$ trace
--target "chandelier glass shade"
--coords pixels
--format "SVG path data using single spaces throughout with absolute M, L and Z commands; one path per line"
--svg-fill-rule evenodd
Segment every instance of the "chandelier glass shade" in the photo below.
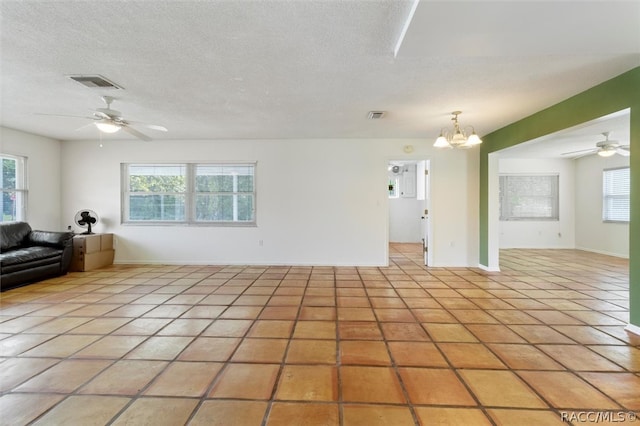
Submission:
M 442 129 L 439 136 L 434 143 L 434 147 L 441 148 L 450 148 L 465 149 L 482 143 L 482 141 L 476 133 L 472 126 L 468 126 L 465 128 L 461 128 L 458 121 L 458 116 L 463 112 L 459 111 L 454 111 L 452 114 L 453 127 L 448 129 Z M 468 128 L 471 131 L 467 131 Z

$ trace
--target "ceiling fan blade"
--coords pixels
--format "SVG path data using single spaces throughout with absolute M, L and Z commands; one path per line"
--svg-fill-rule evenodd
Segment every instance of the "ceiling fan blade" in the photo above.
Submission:
M 34 113 L 35 115 L 48 116 L 60 117 L 73 118 L 80 118 L 85 119 L 94 120 L 97 118 L 92 117 L 80 116 L 72 115 L 56 114 L 38 113 Z
M 143 124 L 143 126 L 154 130 L 165 132 L 169 131 L 168 130 L 166 127 L 158 125 L 148 124 Z
M 630 152 L 629 148 L 625 147 L 619 147 L 616 149 L 616 153 L 623 156 L 627 157 L 630 156 Z
M 596 154 L 599 151 L 597 150 L 592 150 L 589 152 L 583 153 L 576 156 L 572 157 L 573 160 L 588 156 Z
M 131 121 L 127 120 L 127 123 L 130 124 L 138 126 L 146 127 L 147 128 L 164 132 L 168 131 L 166 127 L 158 125 L 142 123 L 142 122 L 135 121 Z
M 591 149 L 586 149 L 574 151 L 563 153 L 560 155 L 570 155 L 582 153 L 595 152 L 593 153 L 597 152 L 598 149 L 596 148 L 589 148 Z M 587 155 L 589 154 L 585 154 L 583 155 Z
M 152 141 L 152 138 L 138 131 L 127 125 L 122 125 L 122 130 L 142 140 L 147 141 Z
M 94 123 L 90 123 L 86 124 L 74 130 L 78 131 L 82 130 L 88 127 L 94 126 Z
M 97 110 L 96 110 L 93 112 L 95 119 L 100 120 L 104 119 L 111 120 L 114 118 L 105 113 L 101 111 Z

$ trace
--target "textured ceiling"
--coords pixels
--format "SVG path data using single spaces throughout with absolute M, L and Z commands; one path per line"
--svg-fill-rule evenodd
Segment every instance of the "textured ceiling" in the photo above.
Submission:
M 0 6 L 1 125 L 62 140 L 97 139 L 97 130 L 91 126 L 78 130 L 87 120 L 35 114 L 90 115 L 91 110 L 103 106 L 100 95 L 115 96 L 114 106 L 127 119 L 167 126 L 169 132 L 143 131 L 155 139 L 391 138 L 425 138 L 430 142 L 448 122 L 452 110 L 462 110 L 461 124 L 471 124 L 483 135 L 640 65 L 640 1 L 420 1 L 396 56 L 394 52 L 412 8 L 413 0 L 361 0 L 49 1 L 1 1 Z M 100 74 L 125 88 L 118 91 L 89 89 L 69 79 L 68 75 Z M 375 121 L 366 119 L 368 110 L 388 110 L 385 118 Z M 122 131 L 108 138 L 132 138 Z

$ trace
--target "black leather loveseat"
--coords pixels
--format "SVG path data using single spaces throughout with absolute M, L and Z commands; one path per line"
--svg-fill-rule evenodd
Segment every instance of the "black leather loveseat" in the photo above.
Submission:
M 6 222 L 0 224 L 0 291 L 47 278 L 66 274 L 69 268 L 72 259 L 73 249 L 72 239 L 74 234 L 70 232 L 57 232 L 32 230 L 29 224 L 25 222 Z

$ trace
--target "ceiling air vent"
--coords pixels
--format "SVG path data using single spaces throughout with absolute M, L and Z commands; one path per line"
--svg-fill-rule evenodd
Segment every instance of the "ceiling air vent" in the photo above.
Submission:
M 117 85 L 105 78 L 99 75 L 70 75 L 69 78 L 89 88 L 96 89 L 122 89 L 122 87 Z
M 385 111 L 370 111 L 368 114 L 368 119 L 373 119 L 371 120 L 379 119 L 383 118 L 386 113 Z

